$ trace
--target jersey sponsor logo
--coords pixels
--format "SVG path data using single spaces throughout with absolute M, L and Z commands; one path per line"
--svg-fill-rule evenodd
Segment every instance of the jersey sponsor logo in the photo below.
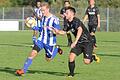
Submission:
M 94 15 L 96 13 L 94 12 L 89 12 L 88 11 L 89 15 Z

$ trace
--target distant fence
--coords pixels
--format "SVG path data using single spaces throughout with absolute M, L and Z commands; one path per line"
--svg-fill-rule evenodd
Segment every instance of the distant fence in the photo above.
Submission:
M 25 24 L 24 23 L 24 19 L 29 16 L 32 16 L 32 11 L 30 7 L 21 7 L 23 8 L 19 7 L 10 7 L 6 8 L 0 8 L 0 21 L 19 21 L 19 30 L 26 30 Z M 105 31 L 109 32 L 110 31 L 115 32 L 119 32 L 120 30 L 120 8 L 98 8 L 100 9 L 101 23 L 101 31 Z M 85 11 L 86 8 L 76 8 L 77 12 L 76 16 L 80 18 L 81 19 L 83 18 Z M 51 11 L 57 16 L 59 17 L 59 13 L 60 9 L 53 8 Z M 61 21 L 62 21 L 62 20 L 60 17 Z

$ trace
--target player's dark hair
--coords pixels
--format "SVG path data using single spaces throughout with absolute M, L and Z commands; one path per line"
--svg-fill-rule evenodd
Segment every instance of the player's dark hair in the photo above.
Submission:
M 41 0 L 36 0 L 36 4 L 38 2 L 41 2 Z
M 66 10 L 70 10 L 71 11 L 75 14 L 76 12 L 75 8 L 71 7 L 67 7 Z
M 67 1 L 70 5 L 70 1 L 69 0 L 65 0 L 64 3 L 64 5 Z

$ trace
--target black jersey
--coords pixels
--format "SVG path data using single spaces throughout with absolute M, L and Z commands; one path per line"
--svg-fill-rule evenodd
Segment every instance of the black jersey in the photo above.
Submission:
M 97 25 L 98 24 L 98 20 L 97 15 L 100 14 L 99 9 L 95 6 L 92 8 L 89 6 L 87 9 L 85 14 L 88 15 L 89 22 L 87 23 L 90 25 Z
M 60 14 L 64 14 L 66 10 L 66 9 L 67 8 L 63 7 L 60 12 Z
M 67 27 L 67 30 L 72 32 L 75 37 L 77 36 L 78 27 L 81 27 L 83 30 L 82 34 L 78 41 L 78 43 L 86 42 L 90 42 L 91 41 L 91 37 L 89 32 L 82 22 L 79 20 L 81 19 L 79 19 L 75 17 L 74 17 L 72 21 L 70 22 L 68 22 L 68 26 L 70 27 Z
M 64 28 L 62 29 L 65 31 L 67 31 L 67 26 L 68 28 L 67 23 L 66 17 L 64 17 L 63 20 L 64 20 L 63 23 Z M 63 15 L 66 11 L 66 7 L 63 7 L 60 12 L 60 14 L 62 14 Z

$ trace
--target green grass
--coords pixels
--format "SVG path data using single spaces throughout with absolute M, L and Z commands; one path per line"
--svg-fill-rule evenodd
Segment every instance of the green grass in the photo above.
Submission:
M 44 56 L 44 50 L 42 50 L 38 56 L 34 59 L 33 63 L 30 67 L 28 73 L 24 74 L 26 75 L 22 77 L 15 76 L 14 72 L 17 69 L 23 68 L 22 67 L 26 58 L 31 50 L 31 47 L 27 46 L 32 44 L 31 35 L 32 37 L 32 32 L 30 31 L 20 31 L 18 32 L 0 32 L 0 80 L 119 80 L 120 72 L 120 33 L 118 32 L 102 32 L 96 33 L 97 38 L 97 42 L 98 48 L 96 51 L 99 56 L 100 56 L 101 60 L 101 62 L 99 63 L 93 62 L 93 63 L 89 65 L 85 65 L 83 62 L 83 56 L 81 55 L 76 58 L 76 62 L 75 77 L 72 79 L 68 79 L 66 76 L 68 72 L 68 68 L 67 64 L 68 60 L 68 54 L 70 50 L 70 48 L 66 47 L 67 43 L 66 38 L 65 36 L 58 36 L 58 44 L 60 44 L 61 45 L 63 50 L 64 50 L 64 54 L 62 55 L 57 55 L 54 59 L 53 61 L 49 62 L 45 61 Z

